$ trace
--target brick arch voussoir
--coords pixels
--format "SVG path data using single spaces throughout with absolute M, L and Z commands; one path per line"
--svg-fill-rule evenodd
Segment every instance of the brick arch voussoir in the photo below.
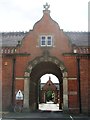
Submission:
M 57 67 L 59 67 L 64 77 L 67 73 L 67 70 L 63 62 L 55 57 L 50 57 L 50 56 L 46 59 L 43 57 L 38 57 L 28 63 L 28 66 L 25 72 L 24 76 L 25 78 L 29 78 L 30 76 L 31 71 L 32 73 L 32 68 L 33 70 L 35 66 L 42 62 L 51 62 L 57 65 Z

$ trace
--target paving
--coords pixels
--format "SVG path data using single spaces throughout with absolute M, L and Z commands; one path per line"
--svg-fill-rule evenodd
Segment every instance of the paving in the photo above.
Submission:
M 58 104 L 54 104 L 51 102 L 46 103 L 48 104 L 40 104 L 39 107 L 39 111 L 29 112 L 20 112 L 22 113 L 16 112 L 16 113 L 14 112 L 10 113 L 12 112 L 8 113 L 5 114 L 4 112 L 2 120 L 36 120 L 34 119 L 41 120 L 90 120 L 90 117 L 86 116 L 82 114 L 78 115 L 74 115 L 62 113 L 64 112 L 61 110 L 59 110 L 59 108 Z
M 49 103 L 48 101 L 45 105 L 45 103 L 39 104 L 39 110 L 45 111 L 43 110 L 50 111 L 61 111 L 63 110 L 59 110 L 59 104 L 54 104 L 51 100 Z
M 31 119 L 29 120 L 38 119 L 42 119 L 46 120 L 47 119 L 51 119 L 52 118 L 54 120 L 55 119 L 56 120 L 60 120 L 58 119 L 63 120 L 90 120 L 90 118 L 88 116 L 82 115 L 74 115 L 66 114 L 62 112 L 53 112 L 46 111 L 42 112 L 36 112 L 22 113 L 9 113 L 5 115 L 4 115 L 2 120 L 27 120 Z

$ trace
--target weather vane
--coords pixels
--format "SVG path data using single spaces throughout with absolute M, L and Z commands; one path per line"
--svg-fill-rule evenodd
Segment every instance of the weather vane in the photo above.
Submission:
M 50 7 L 50 6 L 47 2 L 45 6 L 44 4 L 43 7 L 46 9 L 44 10 L 48 10 Z

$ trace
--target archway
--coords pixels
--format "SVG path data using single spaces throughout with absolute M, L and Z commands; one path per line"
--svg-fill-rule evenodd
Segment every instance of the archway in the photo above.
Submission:
M 38 99 L 39 95 L 39 90 L 38 85 L 39 87 L 39 81 L 42 75 L 46 74 L 49 73 L 47 74 L 51 73 L 58 77 L 59 81 L 60 85 L 59 83 L 60 87 L 60 93 L 61 91 L 60 98 L 60 107 L 63 101 L 63 95 L 62 97 L 63 93 L 62 86 L 63 88 L 62 84 L 63 85 L 62 75 L 61 71 L 54 63 L 50 62 L 42 62 L 40 63 L 33 68 L 35 69 L 32 69 L 32 71 L 30 75 L 30 93 L 29 93 L 32 98 L 30 96 L 29 106 L 30 104 L 31 109 L 38 109 L 39 101 L 39 97 Z
M 66 69 L 63 63 L 57 59 L 53 58 L 48 58 L 50 59 L 46 61 L 45 59 L 42 58 L 36 59 L 31 62 L 31 65 L 30 62 L 27 70 L 25 73 L 24 88 L 24 108 L 27 108 L 31 110 L 38 110 L 39 100 L 39 91 L 38 93 L 39 86 L 38 88 L 39 84 L 39 81 L 42 75 L 43 76 L 45 74 L 50 73 L 54 74 L 59 80 L 60 90 L 60 102 L 59 107 L 62 108 L 62 102 L 63 104 L 63 108 L 68 109 L 68 97 L 67 90 L 68 92 L 67 87 L 67 74 Z M 65 88 L 65 89 L 62 88 L 66 87 Z M 64 94 L 65 92 L 65 96 Z
M 39 98 L 39 110 L 42 111 L 61 111 L 59 109 L 60 95 L 59 81 L 57 77 L 55 75 L 51 74 L 47 74 L 43 75 L 40 79 L 39 94 L 40 97 Z

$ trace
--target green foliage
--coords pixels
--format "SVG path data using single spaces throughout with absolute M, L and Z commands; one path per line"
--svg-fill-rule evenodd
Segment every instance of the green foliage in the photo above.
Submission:
M 46 100 L 48 101 L 52 100 L 52 91 L 48 90 L 50 91 L 47 91 L 46 96 Z

